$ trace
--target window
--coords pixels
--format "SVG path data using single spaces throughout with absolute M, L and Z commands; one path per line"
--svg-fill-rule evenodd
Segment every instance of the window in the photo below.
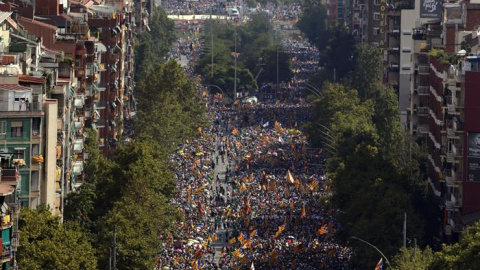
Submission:
M 21 138 L 23 135 L 23 123 L 20 121 L 16 122 L 11 122 L 11 137 L 14 138 Z
M 373 35 L 380 35 L 380 28 L 373 28 Z
M 14 149 L 13 155 L 13 159 L 25 159 L 25 149 Z
M 32 171 L 31 176 L 31 186 L 30 190 L 33 191 L 38 191 L 40 190 L 39 175 L 39 171 Z
M 380 0 L 374 0 L 374 5 L 380 5 Z
M 11 127 L 11 137 L 14 138 L 21 138 L 23 134 L 23 127 Z
M 33 118 L 32 123 L 32 136 L 36 137 L 40 136 L 40 118 Z
M 0 135 L 5 135 L 6 133 L 6 121 L 0 121 Z
M 32 155 L 34 156 L 39 154 L 39 144 L 33 144 L 32 147 Z
M 29 203 L 28 199 L 24 199 L 26 200 L 20 200 L 20 204 L 22 208 L 27 208 L 29 207 Z
M 373 16 L 373 20 L 378 21 L 380 20 L 380 13 L 374 13 Z

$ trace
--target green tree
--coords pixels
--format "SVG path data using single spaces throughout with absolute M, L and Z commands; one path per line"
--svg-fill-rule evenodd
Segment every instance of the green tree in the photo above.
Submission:
M 374 98 L 377 94 L 380 91 L 384 88 L 383 83 L 383 60 L 382 51 L 374 46 L 369 44 L 360 44 L 357 49 L 355 68 L 351 74 L 349 80 L 349 85 L 353 88 L 358 90 L 359 94 L 362 99 Z
M 329 26 L 328 26 L 326 9 L 320 0 L 302 0 L 302 8 L 303 12 L 299 17 L 297 24 L 297 26 L 300 30 L 306 36 L 308 40 L 318 48 L 321 53 L 327 48 L 330 35 Z
M 280 46 L 276 46 L 274 47 L 270 47 L 263 50 L 261 56 L 265 60 L 265 65 L 263 68 L 263 72 L 261 72 L 258 78 L 258 84 L 269 83 L 277 83 L 277 67 L 278 69 L 278 76 L 279 82 L 287 82 L 291 80 L 293 76 L 292 66 L 291 62 L 291 58 L 289 54 L 282 51 Z
M 480 269 L 480 222 L 478 222 L 473 225 L 468 227 L 461 235 L 459 242 L 450 246 L 444 244 L 442 251 L 435 254 L 435 260 L 429 269 L 439 270 L 470 269 Z
M 51 213 L 45 206 L 40 206 L 36 210 L 26 209 L 21 210 L 19 222 L 19 229 L 21 230 L 20 245 L 17 252 L 17 257 L 19 268 L 36 270 L 47 269 L 72 270 L 78 269 L 79 270 L 97 269 L 97 262 L 94 250 L 78 225 L 73 222 L 66 222 L 62 225 L 59 218 L 51 215 Z
M 419 248 L 402 248 L 400 253 L 395 256 L 392 262 L 392 270 L 424 270 L 429 269 L 430 265 L 434 262 L 434 253 L 431 248 L 428 247 L 423 250 Z
M 143 140 L 156 141 L 161 144 L 171 148 L 176 146 L 181 140 L 196 135 L 198 126 L 205 126 L 207 123 L 204 112 L 204 103 L 200 98 L 194 83 L 188 79 L 178 63 L 174 61 L 169 61 L 163 64 L 157 64 L 154 69 L 149 69 L 143 78 L 139 83 L 137 90 L 138 110 L 138 115 L 135 121 L 136 134 L 138 139 Z
M 153 67 L 155 63 L 164 62 L 170 51 L 171 45 L 176 39 L 174 28 L 174 22 L 169 19 L 162 7 L 157 7 L 153 15 L 149 25 L 151 31 L 146 31 L 141 34 L 138 39 L 138 43 L 135 49 L 136 49 L 135 57 L 137 70 L 135 74 L 135 78 L 138 82 L 145 70 Z
M 153 269 L 156 255 L 160 247 L 159 235 L 165 234 L 169 230 L 173 220 L 181 218 L 174 206 L 168 203 L 169 199 L 175 194 L 175 182 L 171 168 L 166 161 L 167 156 L 161 146 L 148 142 L 135 142 L 119 149 L 116 154 L 115 161 L 121 169 L 116 181 L 125 183 L 125 187 L 121 192 L 122 196 L 115 202 L 113 207 L 104 217 L 99 220 L 99 246 L 101 250 L 108 250 L 112 243 L 114 227 L 116 228 L 119 257 L 117 269 Z M 108 254 L 103 253 L 100 258 L 100 265 L 106 267 L 108 260 Z

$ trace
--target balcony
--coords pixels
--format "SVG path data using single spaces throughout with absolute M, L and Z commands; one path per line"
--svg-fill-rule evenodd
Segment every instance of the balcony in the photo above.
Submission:
M 418 94 L 421 95 L 429 95 L 429 87 L 427 86 L 419 86 L 418 89 Z
M 11 243 L 12 251 L 17 251 L 17 249 L 20 245 L 19 236 L 19 232 L 14 232 L 11 239 Z
M 0 225 L 2 230 L 5 229 L 12 227 L 13 223 L 12 216 L 9 214 L 2 216 L 1 218 L 0 216 Z
M 97 87 L 97 89 L 100 93 L 101 92 L 106 90 L 106 83 L 104 82 L 100 83 L 99 83 Z
M 429 73 L 430 67 L 428 65 L 420 64 L 418 66 L 418 74 L 423 75 L 429 75 Z
M 389 70 L 392 71 L 398 71 L 399 69 L 399 64 L 397 63 L 391 63 L 389 67 Z
M 429 112 L 429 108 L 427 107 L 419 107 L 418 110 L 418 115 L 422 115 L 424 116 L 428 115 Z
M 421 28 L 417 28 L 413 29 L 412 36 L 413 39 L 416 40 L 426 40 L 427 38 L 427 32 L 426 28 L 422 27 Z
M 453 206 L 457 208 L 462 206 L 462 199 L 460 195 L 461 194 L 456 194 L 452 193 L 450 199 L 450 200 L 453 205 Z
M 106 102 L 102 100 L 103 101 L 101 101 L 97 103 L 96 104 L 96 109 L 105 109 L 106 107 Z
M 458 111 L 457 113 L 456 106 L 452 104 L 447 104 L 447 108 L 448 114 L 453 115 L 458 115 L 459 113 Z
M 7 183 L 11 185 L 17 185 L 17 184 L 20 180 L 20 175 L 18 171 L 18 169 L 6 169 L 2 168 L 1 171 L 1 182 L 3 183 Z
M 51 90 L 51 94 L 60 94 L 65 95 L 66 89 L 66 85 L 55 85 Z
M 9 246 L 5 246 L 1 252 L 0 255 L 0 260 L 2 263 L 10 261 L 12 258 L 11 251 L 10 253 L 10 248 Z

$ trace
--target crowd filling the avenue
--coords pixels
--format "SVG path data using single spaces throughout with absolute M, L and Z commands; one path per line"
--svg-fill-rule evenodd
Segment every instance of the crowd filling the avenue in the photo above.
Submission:
M 175 200 L 185 217 L 172 235 L 165 236 L 165 246 L 158 262 L 160 269 L 247 269 L 253 266 L 259 269 L 347 269 L 347 262 L 350 255 L 349 249 L 337 243 L 335 233 L 339 225 L 336 218 L 338 214 L 336 210 L 327 208 L 322 202 L 329 194 L 329 182 L 326 176 L 324 155 L 320 149 L 309 148 L 305 137 L 286 114 L 275 115 L 276 120 L 263 121 L 258 117 L 251 117 L 246 125 L 243 115 L 254 112 L 255 108 L 233 109 L 214 107 L 208 111 L 213 123 L 210 129 L 199 128 L 200 139 L 180 145 L 172 160 L 179 165 L 176 175 L 179 193 Z M 306 111 L 298 105 L 299 114 Z
M 336 232 L 340 225 L 337 220 L 338 212 L 324 204 L 330 195 L 329 180 L 325 174 L 325 153 L 320 149 L 310 148 L 301 127 L 310 117 L 310 107 L 298 87 L 317 63 L 311 60 L 319 52 L 299 37 L 286 37 L 282 43 L 283 50 L 289 52 L 292 58 L 292 68 L 295 75 L 292 81 L 278 85 L 263 85 L 258 89 L 259 101 L 246 104 L 237 100 L 233 105 L 228 107 L 207 94 L 203 96 L 210 104 L 206 110 L 212 122 L 210 128 L 198 127 L 199 138 L 179 145 L 171 160 L 178 165 L 176 174 L 178 194 L 173 201 L 184 215 L 184 220 L 178 222 L 173 233 L 163 236 L 162 247 L 157 260 L 157 269 L 348 269 L 348 262 L 352 251 L 337 241 Z M 198 34 L 201 28 L 201 21 L 176 21 L 176 24 L 190 35 L 175 42 L 170 58 L 179 59 L 185 58 L 193 63 L 200 52 Z M 190 64 L 185 67 L 185 71 L 190 77 L 195 78 Z M 179 7 L 172 4 L 170 13 L 175 15 Z M 199 93 L 205 90 L 199 85 Z

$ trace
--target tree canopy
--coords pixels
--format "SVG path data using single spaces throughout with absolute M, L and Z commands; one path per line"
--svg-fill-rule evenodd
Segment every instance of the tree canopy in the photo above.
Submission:
M 421 150 L 402 130 L 399 122 L 397 97 L 393 90 L 383 86 L 380 51 L 369 45 L 360 45 L 354 60 L 357 64 L 352 72 L 344 79 L 342 84 L 325 83 L 321 90 L 323 95 L 316 99 L 311 122 L 306 125 L 307 136 L 315 146 L 324 148 L 329 154 L 328 165 L 333 191 L 332 203 L 344 213 L 338 217 L 343 225 L 340 235 L 344 240 L 350 240 L 351 236 L 361 237 L 379 248 L 389 257 L 397 253 L 402 243 L 403 215 L 407 213 L 407 230 L 409 239 L 417 238 L 419 245 L 431 244 L 433 235 L 424 233 L 438 229 L 438 209 L 428 195 L 426 182 L 423 178 L 420 165 L 425 160 Z M 368 268 L 378 255 L 375 250 L 367 247 L 359 240 L 350 243 L 355 250 L 352 267 L 362 269 Z
M 94 250 L 76 222 L 66 222 L 62 225 L 59 218 L 52 215 L 49 209 L 41 205 L 35 210 L 23 208 L 20 213 L 19 228 L 21 230 L 20 245 L 17 252 L 17 258 L 20 269 L 30 269 L 35 270 L 48 269 L 71 270 L 90 270 L 97 269 L 97 261 Z
M 78 222 L 82 230 L 86 232 L 90 244 L 95 248 L 99 269 L 108 269 L 109 259 L 115 231 L 117 244 L 117 269 L 154 269 L 155 259 L 161 246 L 160 238 L 169 232 L 173 220 L 183 219 L 181 215 L 174 206 L 169 203 L 176 192 L 174 173 L 175 165 L 170 160 L 170 155 L 177 145 L 185 140 L 198 136 L 198 127 L 208 125 L 204 110 L 205 106 L 193 81 L 187 77 L 178 63 L 174 61 L 163 61 L 170 47 L 171 39 L 174 35 L 171 21 L 167 19 L 165 13 L 160 10 L 153 18 L 152 32 L 142 34 L 138 47 L 141 70 L 137 72 L 137 86 L 136 97 L 138 104 L 137 114 L 134 119 L 135 135 L 134 141 L 119 145 L 113 157 L 107 160 L 98 150 L 98 136 L 96 130 L 88 130 L 89 136 L 85 143 L 89 157 L 85 165 L 86 183 L 82 185 L 78 191 L 70 194 L 66 199 L 65 213 L 64 217 L 66 221 Z
M 277 66 L 279 82 L 285 82 L 290 80 L 293 76 L 293 72 L 291 66 L 291 57 L 286 53 L 282 49 L 279 36 L 272 34 L 273 27 L 267 15 L 263 13 L 259 13 L 251 16 L 251 20 L 245 25 L 225 24 L 221 22 L 206 21 L 205 26 L 205 34 L 202 38 L 205 46 L 203 52 L 196 63 L 194 71 L 202 76 L 202 83 L 209 85 L 215 85 L 221 88 L 228 96 L 232 96 L 234 88 L 235 74 L 235 46 L 237 53 L 237 93 L 241 88 L 247 91 L 257 89 L 259 85 L 277 82 Z M 212 63 L 212 52 L 213 54 L 213 66 Z

